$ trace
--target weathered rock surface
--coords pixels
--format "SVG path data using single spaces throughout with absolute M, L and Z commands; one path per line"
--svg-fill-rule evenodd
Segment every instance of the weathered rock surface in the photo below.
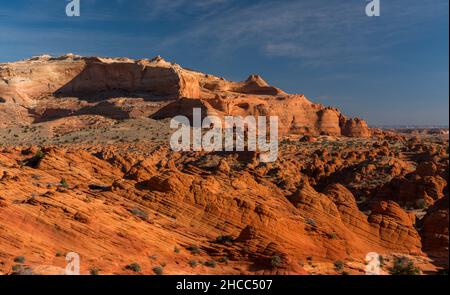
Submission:
M 359 210 L 354 195 L 341 184 L 330 185 L 321 193 L 317 192 L 304 177 L 292 195 L 273 183 L 269 178 L 272 172 L 267 171 L 259 176 L 250 168 L 237 171 L 233 155 L 226 157 L 206 155 L 206 162 L 195 160 L 203 157 L 198 153 L 180 154 L 171 152 L 166 148 L 157 148 L 145 159 L 137 154 L 125 155 L 114 147 L 97 147 L 90 151 L 77 149 L 46 148 L 41 151 L 34 147 L 27 149 L 5 149 L 0 152 L 0 222 L 1 250 L 8 257 L 26 255 L 30 263 L 48 265 L 55 263 L 54 255 L 59 251 L 76 251 L 86 262 L 81 268 L 86 272 L 93 267 L 98 267 L 107 273 L 123 273 L 127 264 L 137 261 L 151 270 L 152 261 L 145 257 L 156 255 L 168 265 L 165 271 L 173 273 L 191 272 L 188 261 L 194 259 L 218 260 L 226 256 L 230 263 L 222 265 L 215 272 L 235 273 L 232 267 L 240 266 L 241 272 L 260 273 L 306 273 L 299 261 L 307 261 L 310 256 L 315 260 L 332 263 L 337 260 L 363 261 L 368 252 L 422 255 L 420 238 L 415 228 L 415 219 L 393 202 L 381 202 L 368 216 Z M 224 235 L 233 237 L 225 246 L 217 242 L 216 238 Z M 192 245 L 198 245 L 201 254 L 192 255 L 187 249 Z M 433 232 L 426 221 L 427 237 L 432 238 Z M 175 246 L 183 249 L 181 254 L 175 254 L 171 251 Z M 271 260 L 280 256 L 280 262 L 274 267 Z M 208 267 L 196 270 L 208 274 Z M 10 265 L 7 259 L 3 267 Z M 58 265 L 64 262 L 56 259 Z
M 423 220 L 423 227 L 421 233 L 423 244 L 423 249 L 435 259 L 439 259 L 441 264 L 448 267 L 449 236 L 449 200 L 448 195 L 436 202 L 433 206 L 429 208 L 427 214 Z
M 127 265 L 138 262 L 144 274 L 153 274 L 152 268 L 164 265 L 164 274 L 311 274 L 364 273 L 366 254 L 376 251 L 386 259 L 383 271 L 387 271 L 394 255 L 407 255 L 423 270 L 433 272 L 439 267 L 448 268 L 448 138 L 443 135 L 414 135 L 381 130 L 370 131 L 361 119 L 347 119 L 336 109 L 315 104 L 302 95 L 287 94 L 254 74 L 242 82 L 235 82 L 185 69 L 158 58 L 147 60 L 88 58 L 69 55 L 59 58 L 44 56 L 21 62 L 0 65 L 0 273 L 13 273 L 12 268 L 18 265 L 27 273 L 58 274 L 65 268 L 64 253 L 75 251 L 81 255 L 81 268 L 83 275 L 97 269 L 103 274 L 133 274 Z M 281 140 L 278 161 L 271 163 L 261 163 L 257 152 L 172 152 L 168 146 L 167 118 L 177 115 L 191 116 L 193 107 L 201 107 L 205 115 L 277 115 L 280 119 Z M 25 257 L 27 262 L 19 264 L 13 260 L 19 256 Z M 343 262 L 344 268 L 337 271 L 335 262 Z
M 352 137 L 368 137 L 371 133 L 366 123 L 359 119 L 349 119 L 337 110 L 312 103 L 303 95 L 295 95 L 287 94 L 278 88 L 271 86 L 258 75 L 252 75 L 244 82 L 233 82 L 217 77 L 185 69 L 178 65 L 167 62 L 160 57 L 149 60 L 114 59 L 94 57 L 86 58 L 73 55 L 67 55 L 59 58 L 44 56 L 13 63 L 0 64 L 0 112 L 1 116 L 0 125 L 6 126 L 10 125 L 7 118 L 12 117 L 11 112 L 21 113 L 22 123 L 27 124 L 33 121 L 46 121 L 68 116 L 88 114 L 102 114 L 115 119 L 154 115 L 155 118 L 174 117 L 178 115 L 192 115 L 192 107 L 200 107 L 205 111 L 204 115 L 214 114 L 222 117 L 228 115 L 278 116 L 281 134 L 342 135 Z M 124 108 L 116 101 L 109 100 L 120 97 L 143 97 L 146 102 L 166 102 L 170 105 L 160 110 L 150 107 L 149 111 L 132 115 L 128 114 L 149 106 L 144 102 L 137 104 L 128 104 L 128 108 Z M 71 97 L 76 97 L 76 101 L 67 101 Z

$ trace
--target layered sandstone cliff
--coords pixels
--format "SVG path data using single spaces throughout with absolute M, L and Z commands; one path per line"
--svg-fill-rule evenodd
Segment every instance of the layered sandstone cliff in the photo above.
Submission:
M 99 104 L 106 101 L 116 110 L 122 107 L 110 99 L 119 97 L 142 98 L 147 102 L 162 101 L 168 105 L 156 112 L 143 113 L 144 116 L 152 115 L 156 118 L 174 117 L 181 114 L 192 115 L 192 107 L 203 107 L 205 114 L 214 114 L 220 116 L 233 115 L 278 116 L 281 134 L 341 135 L 352 137 L 370 137 L 370 131 L 366 123 L 359 119 L 348 119 L 336 109 L 312 103 L 303 95 L 292 95 L 270 85 L 258 75 L 252 75 L 244 82 L 231 82 L 222 78 L 186 69 L 157 57 L 151 60 L 133 60 L 125 58 L 114 59 L 94 57 L 86 58 L 70 54 L 59 58 L 43 56 L 13 63 L 0 64 L 0 122 L 0 126 L 6 126 L 13 117 L 25 124 L 35 121 L 45 121 L 70 115 L 86 114 L 85 108 L 88 103 L 91 113 L 102 115 L 97 109 Z M 77 98 L 68 105 L 61 109 L 61 99 Z M 125 111 L 125 114 L 143 106 L 139 105 Z M 107 109 L 103 115 L 112 117 Z

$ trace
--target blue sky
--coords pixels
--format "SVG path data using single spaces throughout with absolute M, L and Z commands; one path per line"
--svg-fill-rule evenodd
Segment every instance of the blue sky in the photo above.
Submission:
M 448 0 L 381 0 L 381 16 L 370 18 L 365 15 L 366 0 L 135 0 L 81 0 L 81 17 L 68 18 L 65 14 L 66 0 L 0 0 L 0 62 L 13 61 L 44 53 L 59 55 L 70 52 L 83 55 L 122 56 L 137 58 L 161 56 L 180 65 L 234 80 L 242 80 L 252 73 L 259 73 L 270 83 L 292 93 L 303 93 L 313 101 L 339 107 L 346 115 L 363 117 L 372 125 L 449 125 L 449 29 Z

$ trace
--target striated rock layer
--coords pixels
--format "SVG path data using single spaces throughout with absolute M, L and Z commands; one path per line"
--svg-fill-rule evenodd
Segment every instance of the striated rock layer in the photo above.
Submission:
M 83 102 L 96 103 L 118 97 L 144 97 L 146 101 L 165 101 L 169 104 L 157 112 L 142 114 L 162 118 L 173 117 L 181 114 L 192 115 L 192 107 L 200 107 L 206 111 L 204 115 L 213 114 L 220 116 L 231 115 L 278 116 L 281 134 L 341 135 L 352 137 L 368 137 L 371 133 L 366 123 L 359 119 L 348 119 L 336 109 L 312 103 L 303 95 L 292 95 L 270 85 L 258 75 L 252 75 L 244 82 L 233 82 L 214 76 L 184 69 L 178 65 L 167 62 L 160 57 L 149 60 L 114 59 L 94 57 L 86 58 L 70 54 L 59 58 L 53 58 L 49 56 L 41 56 L 13 63 L 0 64 L 0 121 L 0 126 L 7 126 L 12 113 L 17 113 L 16 118 L 21 118 L 21 123 L 26 124 L 38 120 L 42 121 L 75 114 L 86 106 Z M 76 97 L 79 102 L 63 107 L 48 104 L 69 97 Z M 120 109 L 116 102 L 111 102 L 113 108 Z M 92 110 L 98 106 L 93 104 L 90 113 L 99 113 Z M 125 113 L 132 111 L 128 108 Z
M 0 271 L 7 272 L 12 267 L 14 257 L 24 256 L 36 272 L 41 265 L 64 265 L 64 258 L 55 257 L 56 253 L 78 252 L 82 258 L 82 273 L 88 273 L 91 268 L 101 269 L 102 273 L 130 273 L 125 266 L 137 261 L 148 274 L 155 265 L 164 264 L 166 273 L 226 273 L 273 274 L 336 273 L 332 265 L 337 261 L 345 261 L 352 272 L 362 273 L 367 252 L 377 252 L 387 257 L 394 253 L 423 257 L 421 237 L 415 227 L 416 219 L 393 201 L 376 203 L 368 216 L 358 208 L 355 196 L 341 184 L 331 184 L 321 193 L 311 186 L 306 175 L 294 172 L 288 161 L 281 160 L 277 165 L 293 177 L 301 177 L 291 193 L 276 184 L 275 167 L 253 166 L 254 157 L 238 160 L 242 164 L 248 163 L 247 168 L 238 168 L 236 160 L 238 154 L 220 155 L 197 153 L 174 153 L 164 146 L 150 149 L 140 144 L 138 153 L 124 153 L 116 147 L 56 148 L 6 148 L 0 151 Z M 448 204 L 430 210 L 425 220 L 424 239 L 427 249 L 441 250 L 445 243 L 445 233 L 448 248 L 448 226 L 445 230 L 442 221 L 448 220 Z M 193 270 L 189 261 L 219 261 L 217 268 L 199 266 Z M 141 152 L 146 150 L 150 152 L 145 158 Z
M 292 95 L 270 85 L 259 76 L 253 75 L 243 82 L 234 82 L 182 68 L 159 57 L 151 60 L 88 58 L 68 55 L 60 58 L 42 56 L 19 62 L 0 65 L 0 274 L 58 274 L 64 271 L 66 253 L 75 252 L 81 256 L 81 273 L 122 274 L 151 274 L 162 271 L 169 274 L 365 274 L 367 254 L 375 252 L 383 256 L 382 273 L 389 273 L 396 257 L 405 257 L 425 274 L 448 270 L 448 135 L 412 135 L 380 130 L 372 131 L 361 119 L 348 119 L 336 109 L 315 104 L 302 95 Z M 192 108 L 201 108 L 204 115 L 279 115 L 281 132 L 286 134 L 279 143 L 278 160 L 272 163 L 260 162 L 260 152 L 172 152 L 168 145 L 171 130 L 165 119 L 178 115 L 192 116 Z

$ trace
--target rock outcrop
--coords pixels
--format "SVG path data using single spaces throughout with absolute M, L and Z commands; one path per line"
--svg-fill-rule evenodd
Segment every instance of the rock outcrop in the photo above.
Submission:
M 448 268 L 449 234 L 449 200 L 448 195 L 436 202 L 433 206 L 429 208 L 427 213 L 423 220 L 423 227 L 421 233 L 423 244 L 423 249 L 434 258 L 440 261 L 440 263 Z
M 346 118 L 339 110 L 312 103 L 303 95 L 288 94 L 266 82 L 261 76 L 253 75 L 243 82 L 236 82 L 182 68 L 159 57 L 149 60 L 90 58 L 68 55 L 60 58 L 43 56 L 20 62 L 0 65 L 0 273 L 16 273 L 17 269 L 40 274 L 60 274 L 67 263 L 61 253 L 76 252 L 82 257 L 81 273 L 87 274 L 94 269 L 102 274 L 132 274 L 129 263 L 139 263 L 142 274 L 152 274 L 155 266 L 161 266 L 166 274 L 364 274 L 367 253 L 376 252 L 384 257 L 383 273 L 387 273 L 396 256 L 406 256 L 426 274 L 448 267 L 448 137 L 439 134 L 413 135 L 381 130 L 371 131 L 363 120 Z M 201 108 L 204 115 L 228 116 L 279 116 L 282 137 L 276 162 L 262 163 L 259 152 L 171 151 L 168 142 L 173 131 L 164 119 L 179 115 L 192 116 L 192 108 Z M 26 262 L 18 264 L 14 259 L 20 256 L 26 257 Z
M 356 137 L 368 137 L 371 133 L 366 123 L 359 119 L 348 119 L 336 109 L 312 103 L 303 95 L 291 95 L 269 84 L 258 75 L 252 75 L 244 82 L 233 82 L 207 74 L 185 69 L 176 64 L 170 63 L 159 57 L 149 60 L 133 60 L 125 58 L 106 58 L 94 57 L 86 58 L 70 54 L 59 58 L 41 56 L 19 62 L 0 64 L 0 111 L 1 115 L 0 124 L 7 127 L 10 114 L 20 112 L 24 125 L 37 120 L 46 121 L 71 115 L 104 113 L 115 119 L 131 117 L 125 114 L 143 108 L 144 103 L 124 109 L 109 99 L 120 97 L 143 97 L 146 102 L 163 101 L 169 103 L 168 107 L 153 111 L 154 118 L 163 118 L 192 113 L 192 107 L 202 107 L 209 114 L 214 114 L 222 117 L 228 115 L 279 116 L 280 134 L 295 134 L 328 135 Z M 111 106 L 110 110 L 103 109 L 106 100 Z M 78 102 L 66 102 L 67 98 L 77 98 Z M 60 104 L 62 99 L 66 99 L 64 104 Z M 140 115 L 150 115 L 147 111 Z

